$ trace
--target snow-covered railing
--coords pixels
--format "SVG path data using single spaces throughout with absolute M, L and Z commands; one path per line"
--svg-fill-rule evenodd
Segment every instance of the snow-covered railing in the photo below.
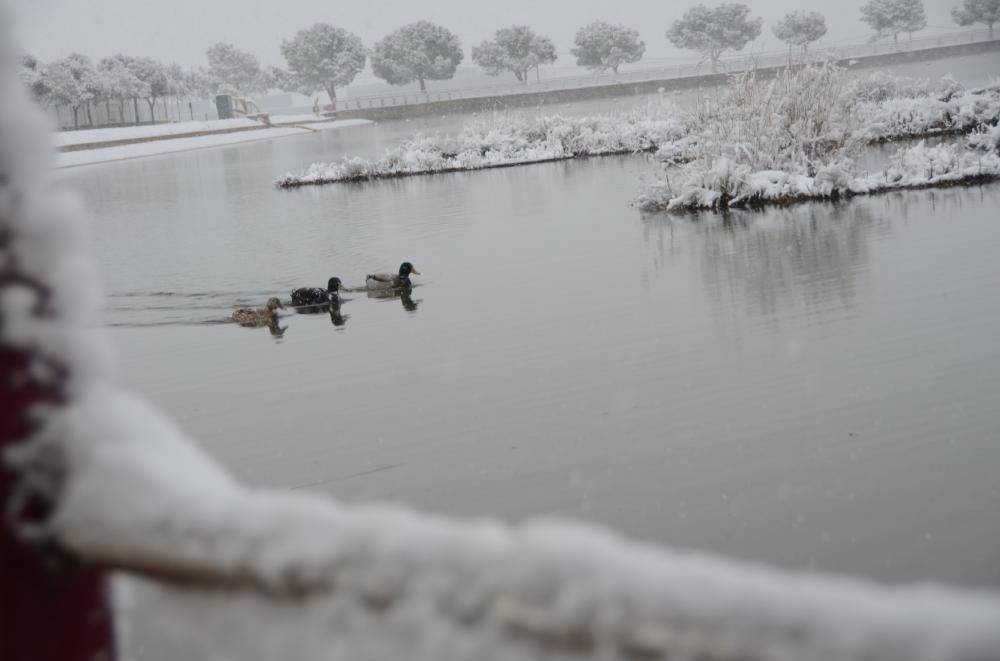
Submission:
M 855 579 L 793 574 L 639 544 L 600 529 L 547 520 L 518 525 L 454 520 L 388 506 L 345 505 L 321 496 L 247 488 L 201 451 L 178 427 L 142 399 L 115 386 L 108 365 L 105 335 L 93 325 L 99 306 L 92 263 L 83 252 L 79 212 L 53 194 L 48 177 L 49 137 L 16 78 L 10 39 L 0 39 L 0 314 L 0 445 L 4 464 L 0 492 L 5 517 L 0 524 L 0 651 L 6 661 L 112 659 L 115 653 L 102 603 L 100 568 L 154 580 L 157 600 L 137 605 L 139 619 L 182 645 L 182 658 L 237 659 L 679 659 L 726 661 L 994 661 L 1000 657 L 1000 596 L 936 586 L 886 587 Z
M 780 66 L 788 62 L 789 50 L 784 49 L 747 54 L 740 54 L 721 58 L 714 73 L 710 63 L 702 61 L 664 67 L 635 69 L 581 76 L 565 76 L 533 81 L 420 92 L 403 92 L 388 94 L 338 97 L 329 108 L 338 111 L 387 107 L 510 95 L 527 94 L 624 84 L 639 83 L 744 71 L 748 66 L 763 67 Z M 808 52 L 811 61 L 833 60 L 838 61 L 896 53 L 905 53 L 942 47 L 991 41 L 989 30 L 968 30 L 895 42 L 879 42 L 814 49 Z

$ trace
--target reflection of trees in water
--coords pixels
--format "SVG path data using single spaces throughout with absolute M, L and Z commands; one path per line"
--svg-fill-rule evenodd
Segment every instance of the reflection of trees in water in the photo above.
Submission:
M 771 211 L 761 214 L 731 214 L 720 222 L 705 223 L 701 232 L 700 269 L 713 297 L 730 305 L 742 303 L 750 315 L 773 317 L 804 305 L 809 311 L 830 308 L 849 310 L 854 306 L 857 275 L 868 267 L 868 233 L 872 230 L 873 218 L 863 207 L 824 205 L 804 205 L 799 207 Z
M 665 262 L 683 255 L 691 255 L 711 298 L 723 311 L 742 306 L 750 316 L 783 317 L 801 308 L 819 316 L 849 313 L 854 308 L 860 279 L 869 269 L 871 239 L 889 234 L 894 224 L 904 224 L 909 216 L 930 212 L 944 223 L 961 216 L 963 203 L 970 195 L 994 195 L 995 191 L 956 189 L 909 191 L 854 199 L 848 202 L 806 204 L 760 212 L 649 217 L 644 240 L 654 251 L 652 271 L 657 271 Z

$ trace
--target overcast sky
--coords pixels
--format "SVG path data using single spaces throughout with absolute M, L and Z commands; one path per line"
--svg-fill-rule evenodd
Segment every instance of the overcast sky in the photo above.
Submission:
M 554 40 L 563 64 L 572 59 L 568 52 L 576 28 L 597 18 L 638 28 L 647 46 L 645 61 L 667 58 L 691 58 L 691 54 L 677 51 L 665 40 L 664 32 L 695 0 L 672 2 L 661 0 L 496 0 L 489 2 L 445 0 L 378 0 L 350 2 L 320 0 L 13 0 L 12 5 L 20 8 L 19 33 L 26 50 L 47 61 L 77 51 L 98 58 L 118 52 L 148 56 L 189 66 L 205 65 L 205 48 L 219 41 L 231 42 L 255 55 L 265 64 L 284 65 L 279 50 L 280 41 L 315 22 L 325 21 L 357 33 L 367 45 L 407 22 L 424 19 L 447 26 L 461 38 L 467 58 L 470 47 L 491 36 L 494 29 L 516 23 L 529 25 Z M 747 4 L 766 22 L 761 37 L 751 46 L 758 50 L 781 47 L 768 26 L 793 9 L 816 10 L 826 15 L 829 31 L 820 45 L 865 40 L 870 33 L 859 20 L 861 0 L 753 0 Z M 924 0 L 929 32 L 958 30 L 949 17 L 949 8 L 960 0 Z

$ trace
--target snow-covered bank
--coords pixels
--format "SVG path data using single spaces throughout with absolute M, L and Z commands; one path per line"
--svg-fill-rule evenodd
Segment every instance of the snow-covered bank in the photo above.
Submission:
M 969 91 L 953 90 L 941 96 L 928 96 L 913 98 L 896 98 L 861 104 L 858 109 L 862 114 L 862 127 L 858 133 L 869 142 L 886 141 L 918 137 L 966 133 L 985 126 L 995 126 L 1000 118 L 1000 85 Z
M 172 136 L 240 130 L 251 130 L 268 128 L 260 121 L 244 118 L 223 120 L 187 121 L 149 125 L 61 131 L 54 134 L 54 144 L 60 148 L 97 144 L 109 142 L 113 143 L 137 140 L 164 138 Z M 278 127 L 302 124 L 315 124 L 330 121 L 314 115 L 273 115 L 270 119 L 272 126 Z
M 509 166 L 589 156 L 651 152 L 664 142 L 682 137 L 681 112 L 671 105 L 657 104 L 630 113 L 579 118 L 556 116 L 541 116 L 533 118 L 506 116 L 475 122 L 467 126 L 457 135 L 415 136 L 375 161 L 352 158 L 333 163 L 316 163 L 299 175 L 288 174 L 275 182 L 278 187 L 286 188 L 315 184 L 365 180 Z
M 666 166 L 655 181 L 640 194 L 637 205 L 646 210 L 710 209 L 788 203 L 912 188 L 980 182 L 998 177 L 997 156 L 976 151 L 990 145 L 991 131 L 1000 119 L 1000 86 L 964 91 L 948 78 L 935 85 L 906 82 L 880 75 L 853 81 L 836 67 L 820 66 L 787 71 L 770 81 L 761 81 L 750 73 L 732 79 L 728 88 L 716 99 L 707 100 L 696 113 L 699 120 L 682 140 L 662 146 L 657 153 Z M 971 133 L 966 146 L 927 147 L 923 143 L 900 152 L 881 172 L 860 172 L 853 164 L 867 144 L 892 140 Z
M 969 185 L 1000 179 L 1000 156 L 995 152 L 984 153 L 956 145 L 941 145 L 930 147 L 922 144 L 899 151 L 886 168 L 879 172 L 854 172 L 850 162 L 839 162 L 820 168 L 813 176 L 776 170 L 753 171 L 747 164 L 739 164 L 728 158 L 717 159 L 709 167 L 689 166 L 676 175 L 680 180 L 676 187 L 666 178 L 647 187 L 636 202 L 645 211 L 667 210 L 672 211 L 752 207 L 789 204 L 813 200 L 827 200 L 899 190 L 954 185 Z
M 316 131 L 339 129 L 371 124 L 370 120 L 334 120 L 301 126 L 276 127 L 217 134 L 212 134 L 181 138 L 165 139 L 139 143 L 66 152 L 61 152 L 56 155 L 56 167 L 61 168 L 109 162 L 214 147 L 230 145 L 294 135 L 301 135 Z
M 495 117 L 468 125 L 457 135 L 415 136 L 375 161 L 349 157 L 337 162 L 312 164 L 300 174 L 288 174 L 274 182 L 281 188 L 520 165 L 581 157 L 655 151 L 662 161 L 677 163 L 725 158 L 748 163 L 752 168 L 808 172 L 834 155 L 841 160 L 868 143 L 970 132 L 996 124 L 1000 116 L 1000 86 L 965 91 L 949 78 L 934 84 L 882 76 L 854 79 L 833 65 L 822 65 L 786 70 L 773 79 L 759 79 L 754 70 L 733 77 L 727 90 L 714 98 L 703 95 L 694 112 L 683 112 L 669 103 L 655 103 L 628 113 L 579 118 L 515 115 Z
M 54 143 L 61 148 L 82 145 L 145 139 L 185 134 L 242 129 L 256 129 L 265 126 L 260 122 L 245 118 L 224 120 L 189 121 L 149 125 L 87 129 L 71 131 L 62 131 L 54 133 Z

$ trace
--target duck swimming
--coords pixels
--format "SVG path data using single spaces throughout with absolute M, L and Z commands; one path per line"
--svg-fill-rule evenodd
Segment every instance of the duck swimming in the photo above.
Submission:
M 265 306 L 258 308 L 241 308 L 236 310 L 232 313 L 231 318 L 242 325 L 249 326 L 256 326 L 269 325 L 277 320 L 277 310 L 285 308 L 277 297 L 273 297 L 268 299 Z
M 317 308 L 312 310 L 307 309 L 302 311 L 317 311 L 322 306 L 326 306 L 338 301 L 338 293 L 342 284 L 340 279 L 336 277 L 331 277 L 328 282 L 328 285 L 326 289 L 316 287 L 312 288 L 300 288 L 296 289 L 291 292 L 291 304 L 297 308 Z
M 416 270 L 410 262 L 404 262 L 400 265 L 398 275 L 386 273 L 369 274 L 366 278 L 366 288 L 370 290 L 378 290 L 395 289 L 403 287 L 410 287 L 411 283 L 409 277 L 411 273 L 420 275 L 420 272 Z

